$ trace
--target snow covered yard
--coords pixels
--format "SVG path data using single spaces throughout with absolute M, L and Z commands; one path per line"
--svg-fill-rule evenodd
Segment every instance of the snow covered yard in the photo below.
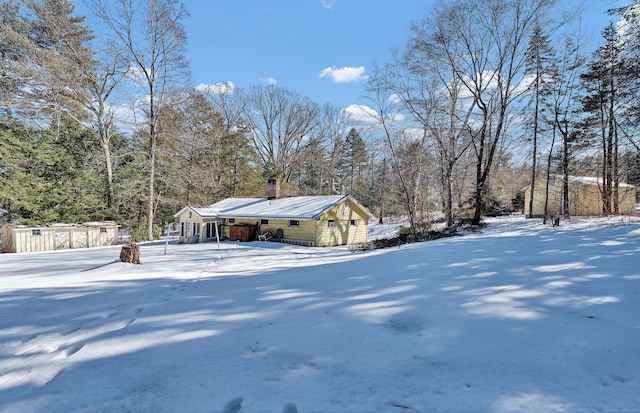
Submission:
M 142 266 L 118 263 L 120 247 L 0 256 L 0 410 L 4 412 L 223 412 L 230 401 L 242 396 L 241 413 L 282 412 L 287 403 L 294 403 L 299 413 L 324 412 L 481 412 L 504 413 L 545 412 L 640 412 L 640 224 L 619 219 L 575 221 L 554 229 L 535 220 L 496 219 L 480 233 L 387 249 L 353 253 L 346 248 L 307 248 L 275 243 L 169 244 L 166 256 L 164 241 L 140 245 Z

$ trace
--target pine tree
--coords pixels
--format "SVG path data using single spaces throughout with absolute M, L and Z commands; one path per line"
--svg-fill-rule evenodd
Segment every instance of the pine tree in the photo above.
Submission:
M 362 166 L 367 163 L 368 155 L 366 144 L 358 132 L 355 128 L 351 128 L 344 140 L 342 153 L 344 162 L 343 167 L 347 172 L 347 174 L 350 184 L 349 192 L 353 194 L 357 193 L 359 189 L 359 184 L 362 177 Z
M 602 153 L 601 175 L 602 179 L 602 215 L 619 214 L 618 187 L 619 183 L 618 164 L 618 145 L 617 108 L 620 104 L 618 93 L 620 86 L 620 75 L 622 71 L 619 45 L 615 27 L 611 24 L 602 32 L 607 43 L 595 52 L 592 60 L 588 65 L 588 70 L 582 77 L 587 94 L 583 100 L 583 109 L 589 116 L 585 123 L 584 127 L 588 129 L 592 128 L 598 131 L 600 138 Z
M 533 211 L 535 188 L 537 172 L 538 141 L 542 123 L 540 119 L 543 104 L 542 99 L 549 94 L 548 85 L 552 77 L 552 68 L 551 64 L 554 52 L 550 44 L 548 35 L 544 34 L 540 25 L 536 24 L 529 42 L 529 47 L 527 50 L 527 68 L 526 73 L 533 77 L 530 89 L 533 95 L 531 101 L 533 117 L 531 124 L 532 132 L 532 158 L 530 189 L 529 210 L 529 218 L 533 218 Z

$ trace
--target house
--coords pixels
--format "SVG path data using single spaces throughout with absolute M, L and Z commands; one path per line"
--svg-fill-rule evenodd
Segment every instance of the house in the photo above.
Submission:
M 5 224 L 0 228 L 1 244 L 1 252 L 6 253 L 37 252 L 54 250 L 97 247 L 116 244 L 118 240 L 118 225 L 113 222 L 89 222 L 81 224 L 59 224 L 39 226 L 30 226 Z
M 282 237 L 281 242 L 309 246 L 331 246 L 367 243 L 368 221 L 373 217 L 366 209 L 350 195 L 327 195 L 325 196 L 269 197 L 265 198 L 229 198 L 204 208 L 187 206 L 174 215 L 179 223 L 181 242 L 198 242 L 215 240 L 217 234 L 220 238 L 235 241 L 249 241 L 256 240 L 258 235 L 268 231 L 275 235 L 281 233 Z
M 602 193 L 602 178 L 569 176 L 569 216 L 591 216 L 602 215 L 603 206 Z M 564 181 L 562 176 L 554 176 L 549 179 L 549 191 L 547 211 L 549 216 L 558 216 L 563 215 L 563 186 Z M 636 186 L 624 183 L 619 183 L 619 214 L 624 215 L 630 215 L 635 214 L 636 192 Z M 546 180 L 541 180 L 535 184 L 533 206 L 533 216 L 544 216 L 544 211 L 546 184 Z M 531 187 L 526 187 L 525 193 L 524 215 L 529 216 L 531 192 Z

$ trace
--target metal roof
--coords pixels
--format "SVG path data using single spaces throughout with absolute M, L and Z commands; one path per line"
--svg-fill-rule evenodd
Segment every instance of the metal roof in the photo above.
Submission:
M 360 208 L 366 214 L 371 215 L 366 209 L 351 197 L 347 195 L 328 195 L 324 196 L 308 196 L 288 197 L 272 199 L 262 198 L 228 198 L 204 208 L 186 207 L 174 216 L 180 216 L 186 208 L 190 208 L 196 213 L 202 217 L 215 218 L 233 218 L 238 217 L 268 219 L 317 219 L 327 210 L 342 202 L 349 200 Z

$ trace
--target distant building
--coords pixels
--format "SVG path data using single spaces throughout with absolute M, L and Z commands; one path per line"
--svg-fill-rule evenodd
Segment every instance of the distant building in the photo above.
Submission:
M 603 211 L 602 186 L 602 179 L 594 177 L 580 177 L 570 176 L 568 185 L 569 193 L 569 216 L 593 216 L 602 215 Z M 564 215 L 563 206 L 563 193 L 564 181 L 562 176 L 554 176 L 549 181 L 549 190 L 547 211 L 549 216 L 559 216 Z M 624 183 L 619 183 L 619 214 L 624 215 L 636 215 L 636 186 Z M 546 184 L 546 180 L 540 180 L 535 186 L 533 209 L 533 216 L 544 216 L 544 211 Z M 531 193 L 530 186 L 525 189 L 525 200 L 524 209 L 525 215 L 529 216 Z
M 6 224 L 0 228 L 1 241 L 0 246 L 2 253 L 38 252 L 65 249 L 87 248 L 117 244 L 118 240 L 118 225 L 113 222 L 88 222 L 81 224 L 57 224 L 41 226 L 30 226 Z

